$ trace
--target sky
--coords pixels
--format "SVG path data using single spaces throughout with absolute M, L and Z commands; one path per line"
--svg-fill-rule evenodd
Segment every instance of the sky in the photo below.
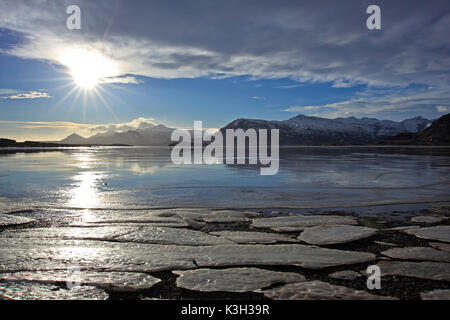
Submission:
M 109 129 L 126 130 L 159 123 L 173 127 L 192 128 L 194 120 L 202 120 L 205 128 L 219 128 L 238 118 L 284 120 L 300 114 L 330 118 L 355 116 L 397 120 L 420 116 L 433 120 L 450 111 L 450 4 L 447 0 L 347 1 L 197 0 L 193 1 L 135 0 L 57 1 L 35 0 L 1 0 L 0 5 L 0 136 L 20 140 L 59 140 L 74 132 L 87 136 Z M 373 3 L 381 8 L 381 30 L 368 30 L 366 8 Z M 80 9 L 80 29 L 68 29 L 66 8 L 76 4 Z

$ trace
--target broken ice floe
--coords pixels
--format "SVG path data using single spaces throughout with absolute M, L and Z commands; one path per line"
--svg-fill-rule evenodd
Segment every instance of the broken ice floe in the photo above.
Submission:
M 126 292 L 130 292 L 149 289 L 161 280 L 145 273 L 119 272 L 109 272 L 83 271 L 75 272 L 71 269 L 66 270 L 36 271 L 25 271 L 13 273 L 0 273 L 0 281 L 28 281 L 52 284 L 70 282 L 76 283 L 80 285 L 93 286 L 107 291 Z
M 345 243 L 366 238 L 371 236 L 375 234 L 377 230 L 372 228 L 364 227 L 360 226 L 344 225 L 328 225 L 326 226 L 319 226 L 308 228 L 301 233 L 298 239 L 311 244 L 320 245 L 324 245 Z
M 179 276 L 177 279 L 177 286 L 191 290 L 207 292 L 215 291 L 236 292 L 249 292 L 268 287 L 277 283 L 287 283 L 303 281 L 306 279 L 303 276 L 295 273 L 287 272 L 280 272 L 272 271 L 256 268 L 232 268 L 228 269 L 200 269 L 184 271 L 172 271 Z
M 265 228 L 288 227 L 311 227 L 321 225 L 354 225 L 358 223 L 353 217 L 335 216 L 318 215 L 310 216 L 294 215 L 292 216 L 287 216 L 267 218 L 261 218 L 253 219 L 251 226 L 255 228 Z
M 383 276 L 388 275 L 411 277 L 431 280 L 442 281 L 450 281 L 450 263 L 438 262 L 431 262 L 427 261 L 421 262 L 399 261 L 394 261 L 381 261 L 377 264 L 380 268 L 381 272 Z M 365 273 L 365 270 L 361 271 L 361 272 Z
M 397 248 L 389 249 L 380 253 L 384 255 L 395 259 L 406 260 L 420 260 L 427 261 L 446 262 L 450 262 L 450 253 L 448 252 L 438 250 L 433 248 L 427 247 L 406 247 L 402 248 Z
M 297 240 L 291 237 L 274 233 L 258 232 L 234 231 L 220 231 L 218 232 L 210 232 L 210 234 L 234 241 L 234 242 L 242 244 L 261 243 L 266 243 L 287 242 L 297 242 Z
M 396 298 L 385 296 L 374 295 L 365 291 L 349 288 L 342 286 L 332 285 L 328 283 L 316 280 L 316 281 L 301 282 L 288 284 L 281 287 L 264 291 L 264 295 L 269 298 L 277 300 L 327 300 L 331 299 L 348 300 L 393 300 Z
M 409 229 L 402 231 L 408 234 L 413 235 L 417 237 L 429 240 L 432 240 L 446 242 L 450 242 L 450 226 L 446 225 L 444 226 L 426 227 L 414 229 Z
M 0 299 L 23 300 L 106 300 L 109 296 L 103 290 L 89 286 L 77 286 L 70 289 L 65 289 L 54 285 L 38 283 L 0 283 Z
M 430 291 L 421 293 L 420 295 L 422 300 L 450 300 L 450 290 L 448 289 L 437 289 Z
M 226 239 L 201 232 L 193 230 L 156 227 L 144 227 L 137 230 L 123 235 L 116 238 L 119 241 L 127 241 L 143 243 L 168 244 L 181 245 L 203 246 L 212 245 L 217 245 L 234 244 L 234 242 Z
M 36 220 L 29 218 L 7 214 L 0 214 L 0 227 L 5 227 L 17 225 L 27 224 L 33 222 L 37 221 Z

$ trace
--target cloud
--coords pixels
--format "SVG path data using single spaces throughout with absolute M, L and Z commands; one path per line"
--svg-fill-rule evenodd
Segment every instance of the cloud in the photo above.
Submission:
M 450 112 L 450 107 L 448 106 L 436 106 L 436 110 L 440 113 L 445 113 Z
M 277 86 L 276 88 L 284 89 L 288 89 L 302 87 L 306 84 L 296 84 L 294 85 L 289 85 Z
M 26 93 L 19 93 L 17 94 L 4 97 L 2 98 L 7 99 L 28 99 L 47 98 L 51 98 L 52 96 L 45 92 L 34 91 L 30 91 Z
M 101 83 L 120 84 L 139 84 L 143 83 L 143 81 L 131 76 L 127 76 L 123 77 L 113 77 L 103 78 L 101 81 Z
M 60 140 L 73 133 L 76 133 L 85 137 L 89 137 L 98 133 L 103 133 L 112 131 L 121 132 L 130 130 L 145 129 L 155 126 L 154 119 L 150 118 L 138 118 L 128 122 L 113 124 L 91 124 L 62 121 L 0 121 L 0 137 L 5 137 L 15 139 L 19 141 L 29 140 L 44 141 L 55 141 Z
M 283 111 L 297 113 L 305 112 L 306 111 L 317 110 L 321 107 L 319 106 L 289 106 L 289 107 L 283 110 Z
M 327 104 L 312 106 L 290 106 L 282 111 L 297 113 L 304 113 L 309 115 L 330 118 L 355 116 L 360 117 L 378 115 L 389 115 L 401 118 L 401 114 L 405 112 L 412 112 L 418 114 L 426 110 L 431 110 L 435 108 L 439 112 L 446 112 L 449 108 L 444 106 L 450 99 L 450 92 L 444 89 L 438 90 L 431 88 L 411 88 L 407 89 L 366 90 L 361 92 L 357 96 L 347 100 Z
M 58 64 L 62 49 L 76 47 L 100 52 L 118 65 L 118 73 L 103 82 L 139 84 L 141 76 L 166 79 L 206 77 L 216 79 L 245 75 L 249 80 L 289 78 L 298 83 L 279 87 L 287 89 L 318 82 L 331 84 L 332 88 L 341 89 L 359 86 L 367 88 L 354 94 L 352 98 L 327 104 L 303 106 L 294 105 L 284 110 L 290 112 L 302 112 L 325 117 L 374 115 L 378 113 L 391 114 L 398 112 L 422 112 L 425 108 L 436 113 L 436 106 L 448 106 L 450 79 L 450 37 L 442 37 L 449 32 L 450 18 L 450 7 L 447 0 L 430 0 L 425 6 L 422 0 L 397 1 L 377 0 L 382 12 L 381 30 L 367 30 L 366 24 L 368 2 L 362 1 L 309 0 L 301 1 L 282 0 L 278 1 L 266 0 L 251 1 L 229 0 L 225 1 L 205 0 L 193 1 L 173 0 L 169 7 L 164 0 L 144 1 L 135 0 L 131 6 L 125 0 L 76 0 L 81 9 L 82 30 L 66 30 L 65 23 L 67 18 L 66 7 L 71 1 L 13 0 L 1 0 L 0 5 L 0 28 L 11 30 L 20 36 L 20 42 L 1 49 L 0 53 L 28 59 L 38 59 Z M 418 84 L 428 89 L 407 89 Z
M 127 74 L 163 78 L 176 78 L 249 76 L 253 79 L 268 78 L 289 78 L 302 82 L 332 82 L 336 88 L 365 84 L 372 86 L 406 86 L 412 83 L 420 82 L 442 87 L 449 84 L 450 65 L 449 38 L 441 35 L 447 34 L 450 21 L 450 7 L 447 0 L 432 0 L 425 7 L 422 0 L 400 1 L 381 0 L 377 2 L 382 11 L 382 30 L 368 30 L 365 25 L 367 4 L 351 1 L 298 1 L 280 0 L 240 1 L 236 0 L 216 1 L 203 0 L 190 2 L 180 0 L 168 7 L 165 1 L 134 1 L 132 5 L 120 0 L 113 3 L 105 0 L 91 1 L 77 1 L 82 13 L 82 29 L 78 31 L 67 30 L 65 26 L 67 1 L 50 2 L 35 0 L 2 0 L 0 7 L 0 27 L 23 33 L 24 41 L 2 51 L 20 57 L 56 61 L 60 47 L 77 46 L 98 50 L 118 62 L 120 69 L 118 76 Z
M 252 99 L 259 100 L 264 100 L 267 98 L 258 96 L 253 96 Z
M 89 128 L 89 131 L 99 133 L 113 131 L 117 131 L 121 132 L 131 130 L 136 130 L 138 129 L 143 130 L 154 127 L 156 125 L 153 118 L 146 118 L 140 117 L 129 122 L 116 124 L 94 125 Z

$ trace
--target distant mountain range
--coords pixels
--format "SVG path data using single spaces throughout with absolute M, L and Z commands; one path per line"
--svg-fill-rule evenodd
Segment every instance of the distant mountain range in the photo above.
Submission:
M 449 115 L 444 116 L 431 125 L 432 121 L 421 117 L 416 117 L 399 122 L 388 120 L 380 120 L 373 118 L 365 118 L 359 119 L 354 117 L 330 119 L 301 115 L 299 115 L 284 121 L 275 121 L 248 119 L 237 119 L 220 129 L 223 133 L 227 129 L 280 129 L 280 145 L 352 145 L 375 144 L 415 144 L 448 144 L 449 130 L 448 132 Z M 174 129 L 161 124 L 144 129 L 129 130 L 124 132 L 110 131 L 85 138 L 77 134 L 73 134 L 60 141 L 54 142 L 41 142 L 45 144 L 51 143 L 59 145 L 123 145 L 146 146 L 165 146 L 174 145 L 171 141 L 171 135 Z M 0 146 L 13 146 L 12 140 L 4 140 Z M 31 145 L 36 142 L 27 142 L 27 145 Z
M 299 115 L 284 121 L 272 121 L 248 119 L 237 119 L 221 129 L 223 131 L 227 129 L 235 129 L 240 128 L 244 130 L 251 128 L 258 129 L 280 129 L 280 145 L 342 145 L 371 144 L 378 143 L 389 137 L 395 136 L 401 133 L 415 133 L 422 130 L 433 122 L 420 116 L 399 122 L 388 120 L 380 120 L 372 118 L 365 118 L 359 119 L 354 117 L 330 119 Z
M 280 145 L 343 145 L 379 143 L 387 138 L 403 133 L 415 133 L 427 127 L 432 121 L 419 117 L 408 119 L 400 122 L 370 118 L 358 119 L 354 117 L 330 119 L 300 115 L 284 121 L 274 121 L 247 119 L 238 119 L 223 127 L 221 131 L 228 129 L 280 129 Z M 119 144 L 141 146 L 166 146 L 171 145 L 171 135 L 174 129 L 161 124 L 144 129 L 130 130 L 123 132 L 111 131 L 94 135 L 88 138 L 83 138 L 75 133 L 56 143 L 65 144 L 114 145 Z
M 123 145 L 146 146 L 168 146 L 171 142 L 171 135 L 174 129 L 160 124 L 144 129 L 131 130 L 120 132 L 111 131 L 94 135 L 88 138 L 85 138 L 77 134 L 73 134 L 60 141 L 56 142 L 61 144 L 94 145 Z

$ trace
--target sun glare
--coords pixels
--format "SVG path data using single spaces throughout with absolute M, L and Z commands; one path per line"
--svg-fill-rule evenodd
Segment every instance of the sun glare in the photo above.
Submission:
M 77 86 L 83 89 L 92 89 L 101 82 L 104 78 L 116 76 L 118 71 L 116 63 L 110 59 L 97 52 L 79 48 L 65 50 L 60 56 L 59 61 L 64 65 L 69 68 L 71 74 Z

